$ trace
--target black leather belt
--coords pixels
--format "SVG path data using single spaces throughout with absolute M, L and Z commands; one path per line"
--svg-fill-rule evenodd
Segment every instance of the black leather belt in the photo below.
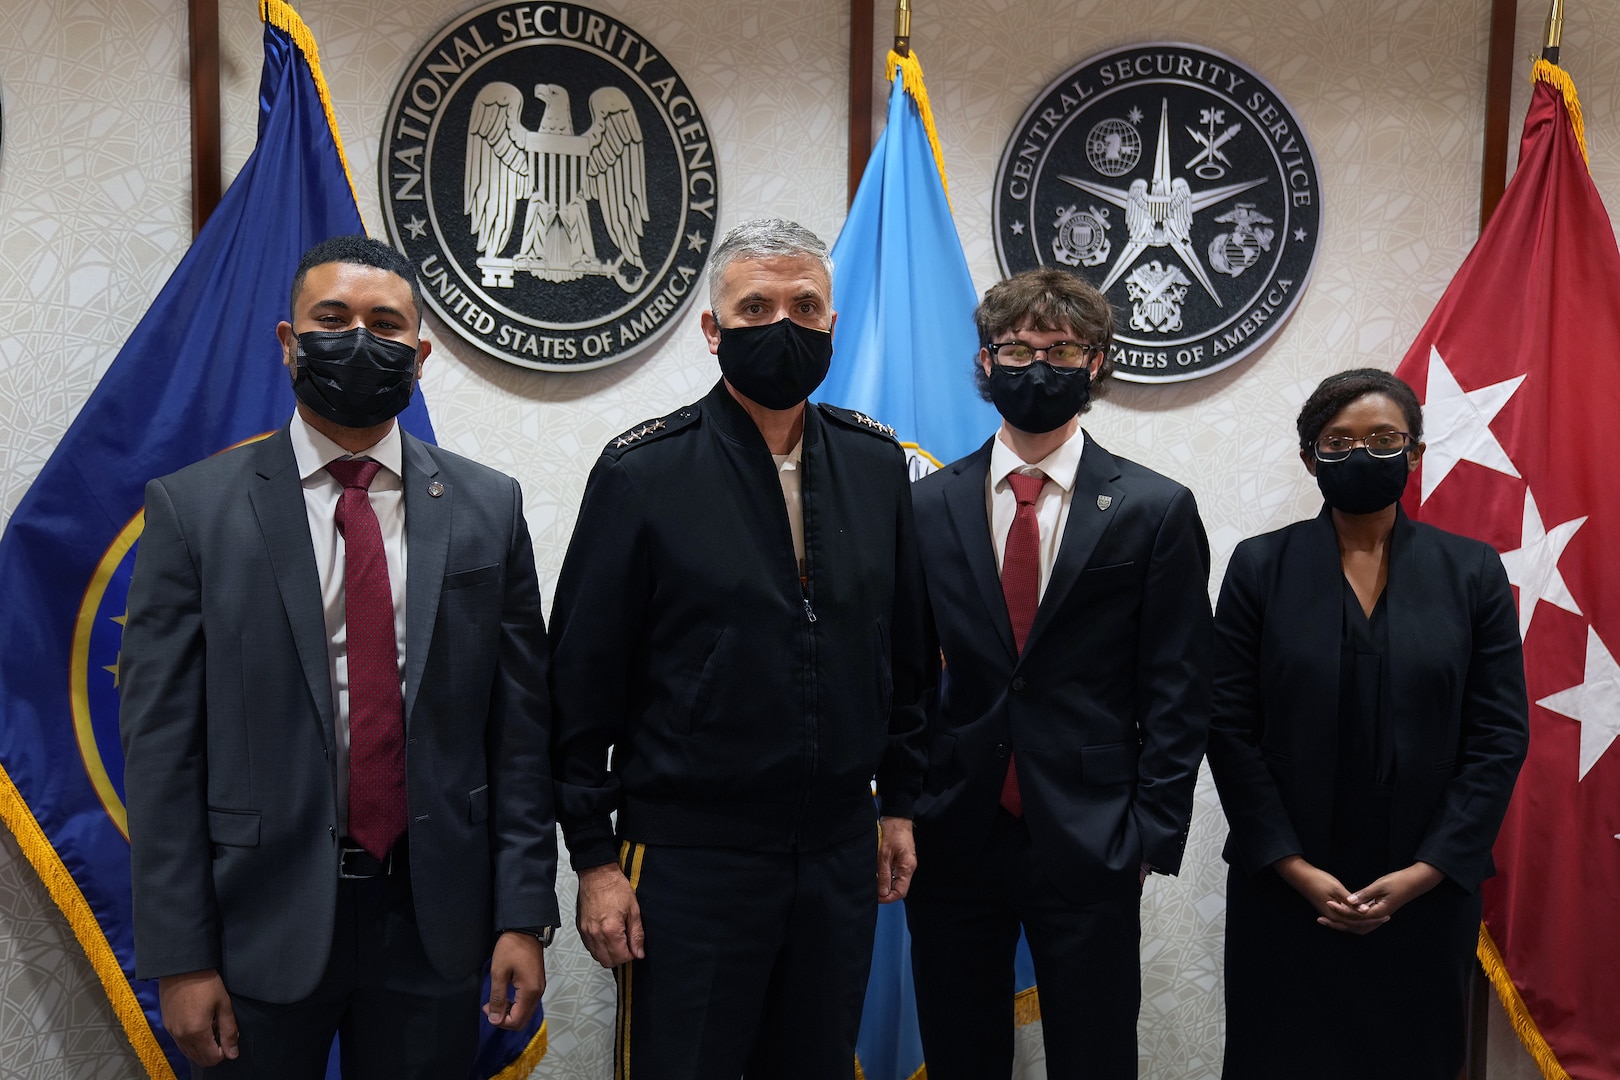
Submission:
M 394 850 L 380 860 L 346 838 L 340 845 L 338 875 L 340 879 L 367 879 L 391 875 L 394 864 Z

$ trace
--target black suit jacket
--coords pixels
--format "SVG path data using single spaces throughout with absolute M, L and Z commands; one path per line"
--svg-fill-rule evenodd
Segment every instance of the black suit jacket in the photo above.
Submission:
M 1500 557 L 1486 544 L 1414 522 L 1399 510 L 1390 543 L 1385 600 L 1388 642 L 1383 703 L 1396 741 L 1390 848 L 1391 868 L 1426 861 L 1467 890 L 1495 872 L 1490 853 L 1528 744 L 1527 700 L 1515 604 Z M 1225 858 L 1251 874 L 1292 853 L 1322 866 L 1330 844 L 1336 771 L 1343 570 L 1333 525 L 1326 509 L 1318 517 L 1242 542 L 1235 551 L 1222 586 L 1216 619 L 1218 659 L 1209 758 L 1230 828 Z
M 997 809 L 1008 754 L 1015 749 L 1025 816 L 1036 852 L 1064 893 L 1093 896 L 1128 879 L 1133 888 L 1141 861 L 1173 874 L 1180 866 L 1207 729 L 1209 690 L 1205 659 L 1210 626 L 1207 541 L 1191 492 L 1177 483 L 1105 450 L 1087 435 L 1058 556 L 1022 654 L 1017 654 L 995 560 L 985 489 L 992 443 L 916 483 L 912 489 L 929 599 L 945 663 L 930 729 L 929 771 L 916 816 L 920 866 L 973 859 L 982 847 Z
M 213 457 L 149 484 L 122 648 L 121 727 L 131 844 L 137 971 L 143 979 L 216 967 L 231 991 L 273 1002 L 297 1001 L 314 990 L 330 951 L 337 890 L 337 835 L 333 773 L 334 723 L 324 616 L 303 494 L 288 431 Z M 470 976 L 487 957 L 496 929 L 556 925 L 555 846 L 547 746 L 546 641 L 531 545 L 515 480 L 404 434 L 403 461 L 408 550 L 405 687 L 410 863 L 417 921 L 429 960 L 449 978 Z

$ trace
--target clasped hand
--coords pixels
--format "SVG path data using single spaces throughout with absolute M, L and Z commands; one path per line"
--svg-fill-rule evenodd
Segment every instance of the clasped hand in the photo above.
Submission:
M 1443 879 L 1443 874 L 1431 865 L 1421 861 L 1385 875 L 1352 893 L 1333 875 L 1311 864 L 1300 856 L 1293 854 L 1273 864 L 1278 874 L 1311 903 L 1318 913 L 1317 924 L 1342 932 L 1366 935 L 1387 922 L 1401 907 L 1432 889 Z

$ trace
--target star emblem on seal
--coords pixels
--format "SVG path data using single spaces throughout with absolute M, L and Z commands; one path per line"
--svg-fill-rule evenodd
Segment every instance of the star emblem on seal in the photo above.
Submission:
M 1123 315 L 1111 356 L 1120 379 L 1144 382 L 1180 381 L 1212 373 L 1249 356 L 1271 339 L 1296 307 L 1315 263 L 1322 210 L 1315 157 L 1296 116 L 1273 87 L 1230 57 L 1195 47 L 1169 43 L 1133 46 L 1094 56 L 1061 75 L 1031 104 L 1005 148 L 996 180 L 993 214 L 997 255 L 1007 274 L 1048 264 L 1089 279 Z

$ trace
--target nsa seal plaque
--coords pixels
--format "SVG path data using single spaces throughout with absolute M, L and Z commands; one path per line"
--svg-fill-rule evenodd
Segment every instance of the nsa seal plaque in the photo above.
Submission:
M 1007 145 L 997 174 L 994 207 L 995 243 L 1002 268 L 1009 273 L 1049 264 L 1090 279 L 1105 295 L 1118 314 L 1112 358 L 1119 378 L 1142 382 L 1178 381 L 1211 374 L 1251 353 L 1277 331 L 1299 301 L 1315 261 L 1322 215 L 1316 162 L 1300 123 L 1279 95 L 1259 76 L 1217 53 L 1181 44 L 1147 44 L 1090 58 L 1055 80 L 1027 111 Z
M 487 353 L 521 366 L 556 371 L 595 368 L 627 358 L 648 346 L 698 294 L 717 215 L 717 167 L 705 121 L 684 81 L 654 45 L 616 18 L 573 4 L 494 3 L 472 11 L 445 28 L 417 54 L 395 92 L 381 146 L 379 176 L 388 233 L 416 265 L 427 302 L 452 330 Z

